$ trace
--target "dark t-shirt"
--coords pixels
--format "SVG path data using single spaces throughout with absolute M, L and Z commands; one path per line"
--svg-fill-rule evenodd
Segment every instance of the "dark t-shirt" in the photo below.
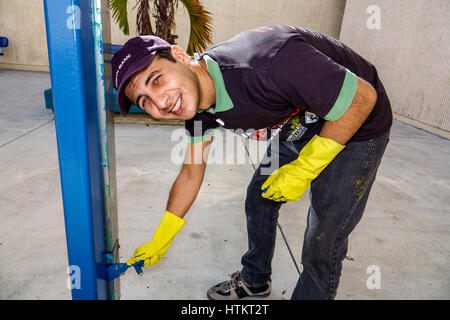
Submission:
M 388 131 L 392 123 L 392 113 L 389 100 L 374 66 L 351 49 L 332 37 L 307 29 L 281 25 L 276 25 L 249 30 L 211 48 L 201 55 L 208 60 L 208 71 L 213 75 L 213 65 L 218 65 L 215 76 L 212 76 L 216 90 L 216 97 L 226 95 L 229 99 L 229 106 L 215 105 L 206 111 L 197 113 L 195 117 L 186 121 L 186 128 L 193 142 L 200 141 L 219 125 L 229 129 L 239 130 L 239 133 L 252 139 L 263 140 L 277 138 L 290 141 L 308 140 L 320 132 L 325 120 L 334 121 L 344 114 L 352 102 L 357 86 L 357 76 L 369 82 L 377 92 L 377 101 L 370 115 L 350 141 L 358 141 L 367 140 L 381 136 Z

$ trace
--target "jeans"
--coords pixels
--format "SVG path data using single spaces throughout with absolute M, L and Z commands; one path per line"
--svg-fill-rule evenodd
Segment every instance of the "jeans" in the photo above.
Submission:
M 362 217 L 375 176 L 389 139 L 389 132 L 382 136 L 368 141 L 349 142 L 346 147 L 321 173 L 311 184 L 309 190 L 310 204 L 307 220 L 307 226 L 304 236 L 302 255 L 303 269 L 290 299 L 335 299 L 342 268 L 342 262 L 346 255 L 348 246 L 348 237 Z M 279 210 L 282 204 L 263 198 L 260 189 L 270 173 L 275 170 L 270 164 L 277 161 L 280 167 L 296 159 L 301 150 L 307 142 L 294 142 L 282 141 L 269 147 L 260 165 L 255 172 L 247 190 L 245 206 L 248 236 L 248 250 L 243 256 L 241 261 L 243 266 L 241 273 L 243 280 L 253 286 L 259 286 L 267 282 L 271 275 L 271 263 L 274 251 Z

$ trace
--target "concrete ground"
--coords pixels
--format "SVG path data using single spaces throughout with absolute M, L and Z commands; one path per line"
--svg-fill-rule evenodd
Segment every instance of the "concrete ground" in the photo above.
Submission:
M 337 299 L 450 299 L 450 141 L 398 121 L 394 121 L 391 138 L 371 193 L 364 217 L 350 237 L 348 254 L 344 264 Z M 51 86 L 48 73 L 24 72 L 0 70 L 0 178 L 0 299 L 71 299 L 70 291 L 66 287 L 67 257 L 55 130 L 52 112 L 44 108 L 43 91 Z M 216 164 L 223 155 L 217 138 L 212 163 L 208 166 L 204 183 L 197 200 L 186 217 L 187 223 L 178 235 L 162 262 L 145 270 L 140 278 L 131 269 L 121 281 L 122 299 L 206 299 L 205 291 L 211 286 L 226 279 L 230 273 L 240 269 L 240 258 L 247 248 L 244 208 L 244 198 L 247 185 L 259 158 L 264 151 L 264 145 L 246 145 L 251 154 L 240 164 Z M 122 261 L 126 260 L 138 245 L 149 240 L 165 208 L 169 190 L 180 167 L 174 161 L 182 148 L 176 135 L 180 127 L 136 124 L 116 124 L 116 139 L 120 250 Z M 289 299 L 301 269 L 301 250 L 309 200 L 305 196 L 298 202 L 284 205 L 280 213 L 276 250 L 273 262 L 273 292 L 269 299 Z M 236 142 L 242 146 L 243 141 L 236 137 Z

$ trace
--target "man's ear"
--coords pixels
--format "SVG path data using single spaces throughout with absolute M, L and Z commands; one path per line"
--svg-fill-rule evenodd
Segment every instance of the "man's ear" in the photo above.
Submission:
M 177 45 L 173 45 L 171 48 L 171 52 L 173 57 L 183 63 L 187 65 L 189 65 L 191 60 L 190 56 L 179 46 Z

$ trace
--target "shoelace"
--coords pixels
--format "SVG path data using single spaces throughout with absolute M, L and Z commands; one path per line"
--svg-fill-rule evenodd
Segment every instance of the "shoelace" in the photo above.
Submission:
M 225 290 L 226 291 L 228 291 L 232 289 L 236 289 L 237 287 L 242 285 L 242 279 L 239 270 L 231 275 L 231 280 L 230 280 L 226 283 Z

